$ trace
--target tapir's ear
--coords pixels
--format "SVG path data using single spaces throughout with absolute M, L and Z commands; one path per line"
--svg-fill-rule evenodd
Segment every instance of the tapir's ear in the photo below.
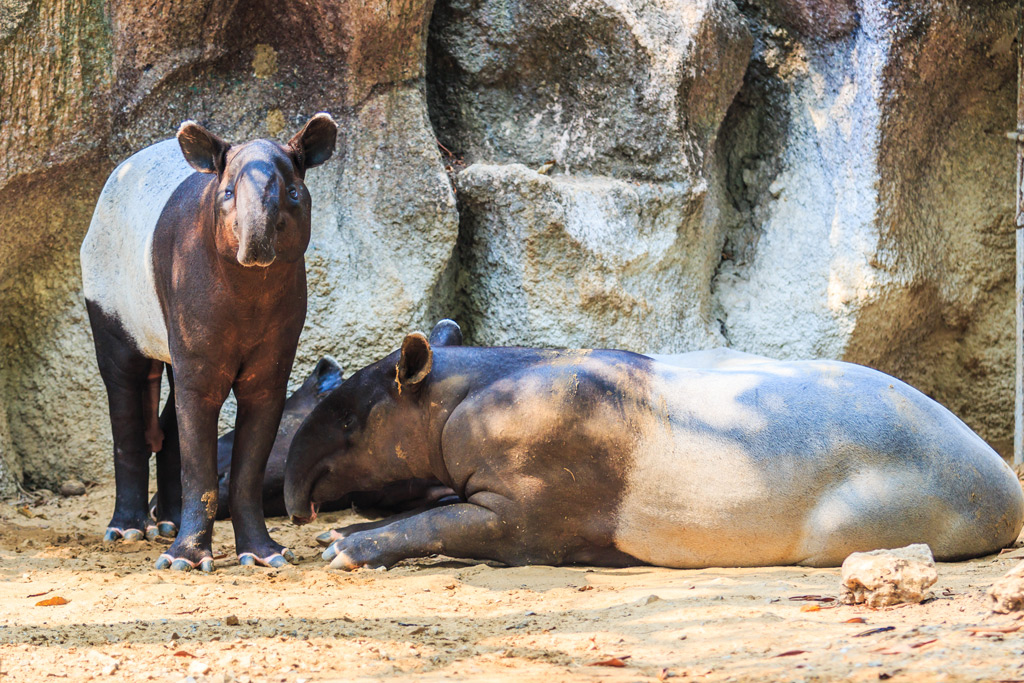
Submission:
M 230 146 L 227 142 L 210 132 L 194 121 L 189 120 L 182 123 L 177 133 L 177 139 L 185 159 L 195 170 L 205 173 L 222 173 L 226 165 L 226 156 Z
M 301 130 L 288 142 L 288 146 L 291 150 L 301 171 L 317 166 L 327 161 L 332 155 L 335 148 L 338 128 L 337 124 L 329 114 L 322 112 L 312 117 Z
M 436 324 L 432 330 L 429 339 L 430 346 L 461 346 L 463 342 L 461 330 L 457 323 L 450 319 L 443 319 Z
M 415 388 L 429 375 L 432 367 L 432 351 L 430 343 L 424 334 L 417 332 L 413 332 L 404 339 L 401 349 L 401 356 L 396 371 L 396 381 L 399 386 L 399 390 L 406 387 Z
M 318 362 L 310 377 L 314 380 L 317 394 L 321 394 L 330 391 L 342 383 L 343 377 L 343 370 L 336 360 L 329 356 L 324 356 Z

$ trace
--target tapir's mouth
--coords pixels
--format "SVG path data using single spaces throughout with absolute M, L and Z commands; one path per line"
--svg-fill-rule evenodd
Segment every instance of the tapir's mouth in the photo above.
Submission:
M 269 267 L 276 259 L 276 255 L 272 254 L 268 256 L 256 256 L 248 255 L 244 256 L 239 254 L 237 258 L 239 264 L 245 267 Z

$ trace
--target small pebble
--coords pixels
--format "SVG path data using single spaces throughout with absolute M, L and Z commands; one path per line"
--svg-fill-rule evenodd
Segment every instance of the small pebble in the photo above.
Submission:
M 76 479 L 70 479 L 63 482 L 60 486 L 60 494 L 65 497 L 80 496 L 86 494 L 86 489 L 84 483 Z
M 240 622 L 237 616 L 233 615 L 228 615 L 225 619 L 225 624 L 229 626 L 238 626 Z

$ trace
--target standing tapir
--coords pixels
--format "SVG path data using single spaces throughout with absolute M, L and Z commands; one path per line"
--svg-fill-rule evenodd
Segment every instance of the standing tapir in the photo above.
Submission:
M 236 551 L 242 564 L 284 565 L 292 554 L 268 536 L 261 505 L 261 480 L 285 401 L 287 381 L 306 312 L 305 250 L 310 238 L 311 197 L 304 182 L 306 171 L 329 160 L 335 146 L 338 126 L 328 114 L 316 114 L 285 146 L 266 139 L 231 145 L 194 122 L 183 122 L 175 138 L 147 147 L 119 165 L 105 184 L 81 249 L 84 292 L 94 336 L 98 363 L 108 396 L 114 445 L 116 506 L 104 539 L 136 539 L 157 534 L 147 518 L 148 454 L 160 451 L 164 435 L 157 414 L 162 369 L 168 364 L 175 421 L 180 437 L 182 492 L 163 491 L 161 513 L 173 517 L 180 499 L 181 529 L 171 547 L 157 560 L 157 568 L 213 570 L 211 535 L 217 504 L 217 419 L 224 400 L 232 390 L 238 402 L 231 484 Z
M 335 567 L 377 566 L 435 553 L 497 560 L 511 565 L 578 563 L 617 566 L 645 563 L 675 567 L 783 565 L 836 566 L 851 552 L 923 542 L 943 561 L 992 553 L 1016 539 L 1024 523 L 1024 495 L 1014 473 L 986 443 L 945 408 L 899 380 L 857 364 L 823 361 L 773 361 L 753 357 L 695 367 L 622 351 L 460 347 L 434 348 L 421 333 L 406 336 L 401 350 L 360 371 L 333 390 L 310 414 L 294 438 L 285 470 L 285 500 L 294 522 L 309 521 L 319 501 L 413 477 L 435 477 L 456 491 L 462 502 L 345 534 L 324 552 Z

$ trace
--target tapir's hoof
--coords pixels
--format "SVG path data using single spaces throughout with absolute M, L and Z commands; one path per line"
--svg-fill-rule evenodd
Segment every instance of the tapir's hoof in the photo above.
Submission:
M 139 541 L 147 536 L 142 530 L 133 528 L 123 529 L 116 527 L 108 527 L 103 537 L 103 542 L 108 543 L 112 543 L 122 539 L 126 541 Z
M 342 538 L 341 534 L 335 529 L 331 529 L 321 534 L 316 537 L 316 542 L 320 545 L 325 547 L 330 546 L 333 542 Z
M 264 558 L 258 558 L 255 554 L 248 552 L 239 555 L 239 563 L 243 566 L 263 566 L 273 568 L 279 568 L 295 562 L 296 558 L 293 552 L 289 549 L 285 549 L 280 553 L 275 553 Z
M 337 552 L 336 546 L 332 545 L 328 550 L 334 549 L 335 553 L 333 556 L 333 560 L 330 565 L 331 569 L 353 570 L 359 568 L 361 565 L 352 560 L 345 552 Z
M 338 549 L 337 542 L 333 542 L 328 546 L 322 554 L 322 559 L 329 561 L 333 560 L 338 554 Z
M 146 539 L 152 541 L 156 540 L 160 535 L 158 527 L 155 525 L 147 525 L 146 529 L 145 534 Z
M 209 573 L 214 571 L 214 563 L 212 558 L 208 557 L 204 558 L 197 564 L 183 558 L 174 558 L 167 554 L 161 554 L 155 564 L 155 568 L 159 570 L 165 569 L 169 569 L 173 571 L 182 571 L 187 572 L 197 568 L 204 573 Z
M 159 536 L 167 538 L 176 538 L 178 531 L 177 525 L 173 522 L 169 521 L 163 521 L 158 523 L 156 528 L 158 529 Z

